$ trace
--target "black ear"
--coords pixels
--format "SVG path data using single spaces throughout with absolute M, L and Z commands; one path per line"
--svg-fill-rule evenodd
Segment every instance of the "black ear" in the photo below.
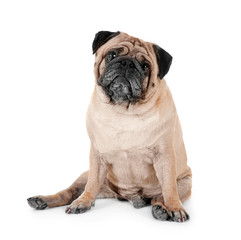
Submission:
M 158 75 L 160 78 L 161 79 L 168 73 L 170 66 L 172 62 L 172 56 L 167 52 L 163 49 L 157 45 L 153 45 L 153 46 L 156 56 L 159 69 L 159 71 Z
M 119 31 L 115 32 L 103 31 L 98 31 L 100 32 L 96 33 L 94 40 L 92 44 L 93 55 L 98 49 L 100 47 L 105 43 L 112 38 L 116 36 L 121 33 Z

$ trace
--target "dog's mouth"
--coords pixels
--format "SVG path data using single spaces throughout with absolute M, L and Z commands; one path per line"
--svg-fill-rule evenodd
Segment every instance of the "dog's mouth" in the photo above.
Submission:
M 126 102 L 136 102 L 143 97 L 144 91 L 142 88 L 142 84 L 145 77 L 145 74 L 140 65 L 135 59 L 128 57 L 119 57 L 110 63 L 106 65 L 106 69 L 105 70 L 98 80 L 98 84 L 102 87 L 104 91 L 111 101 L 116 104 Z
M 128 101 L 133 101 L 133 95 L 131 90 L 131 86 L 129 82 L 125 77 L 119 76 L 118 76 L 110 83 L 109 88 L 109 95 L 112 99 L 112 100 L 116 102 L 120 102 L 130 100 Z

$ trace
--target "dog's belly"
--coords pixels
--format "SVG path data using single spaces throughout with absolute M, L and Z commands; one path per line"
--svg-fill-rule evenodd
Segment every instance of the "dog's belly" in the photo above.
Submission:
M 107 158 L 108 163 L 110 164 L 110 168 L 107 177 L 108 183 L 110 188 L 119 195 L 125 198 L 132 198 L 137 196 L 148 197 L 153 197 L 161 194 L 161 187 L 156 176 L 155 171 L 153 167 L 152 160 L 153 155 L 150 149 L 144 149 L 136 151 L 130 152 L 124 151 L 120 153 L 115 153 L 115 155 L 110 154 Z

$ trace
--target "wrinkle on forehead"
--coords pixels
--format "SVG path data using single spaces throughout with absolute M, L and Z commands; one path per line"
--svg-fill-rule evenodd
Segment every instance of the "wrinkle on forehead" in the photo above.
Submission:
M 130 56 L 131 55 L 136 55 L 137 53 L 141 53 L 146 55 L 148 54 L 146 50 L 142 45 L 140 41 L 136 40 L 135 41 L 133 40 L 132 42 L 126 41 L 122 42 L 117 45 L 122 46 L 126 46 L 124 47 L 128 48 Z
M 123 54 L 128 54 L 128 56 L 136 58 L 138 61 L 142 61 L 141 62 L 146 60 L 147 61 L 152 65 L 152 61 L 150 57 L 149 56 L 148 51 L 143 45 L 140 41 L 135 41 L 129 42 L 125 41 L 118 44 L 119 48 L 124 47 L 123 52 Z

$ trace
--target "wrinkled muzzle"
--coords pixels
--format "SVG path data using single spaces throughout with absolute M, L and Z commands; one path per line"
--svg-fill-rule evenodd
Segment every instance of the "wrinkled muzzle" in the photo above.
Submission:
M 120 103 L 128 101 L 131 102 L 137 102 L 141 98 L 143 93 L 142 86 L 143 81 L 145 77 L 144 71 L 142 70 L 141 66 L 138 61 L 133 58 L 129 57 L 119 57 L 107 64 L 105 69 L 103 73 L 98 80 L 98 84 L 102 87 L 105 92 L 110 98 L 113 103 Z

